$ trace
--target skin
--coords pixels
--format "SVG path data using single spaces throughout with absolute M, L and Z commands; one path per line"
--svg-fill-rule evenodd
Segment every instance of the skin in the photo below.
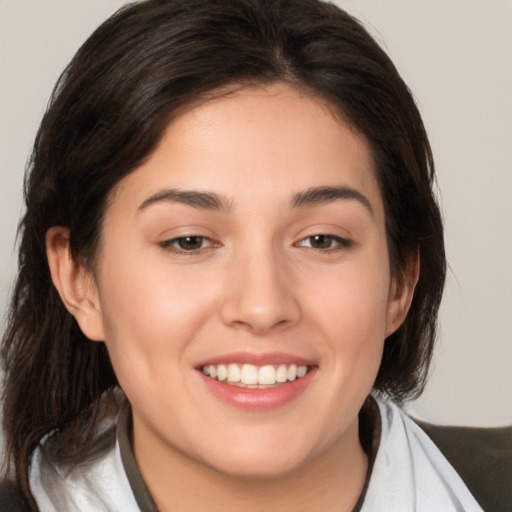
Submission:
M 367 141 L 337 117 L 322 102 L 280 83 L 265 88 L 245 89 L 208 102 L 179 116 L 168 128 L 158 148 L 144 165 L 122 180 L 114 192 L 105 215 L 103 239 L 94 276 L 71 261 L 67 228 L 53 227 L 46 236 L 52 277 L 65 303 L 89 339 L 106 341 L 116 374 L 133 408 L 134 451 L 142 474 L 159 510 L 235 510 L 260 511 L 351 510 L 361 492 L 368 462 L 358 440 L 358 412 L 370 391 L 379 367 L 386 336 L 395 331 L 407 314 L 416 278 L 413 271 L 399 285 L 390 274 L 383 205 Z M 202 361 L 227 354 L 264 354 L 277 351 L 314 361 L 316 372 L 303 392 L 288 403 L 268 410 L 247 410 L 221 400 L 210 392 L 196 366 Z M 354 192 L 353 196 L 298 205 L 292 199 L 313 188 L 344 187 Z M 216 193 L 219 205 L 192 205 L 160 197 L 170 190 Z M 186 236 L 194 236 L 193 243 L 180 248 Z

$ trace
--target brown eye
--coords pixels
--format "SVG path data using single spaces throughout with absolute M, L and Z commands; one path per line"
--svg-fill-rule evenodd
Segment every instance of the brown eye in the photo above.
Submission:
M 300 241 L 297 245 L 301 247 L 309 248 L 320 251 L 332 251 L 341 250 L 350 247 L 351 243 L 350 240 L 333 235 L 323 234 L 316 234 L 308 237 Z
M 335 241 L 332 236 L 326 235 L 316 235 L 311 237 L 310 238 L 310 247 L 317 249 L 328 249 L 332 248 Z
M 192 254 L 201 251 L 210 247 L 215 244 L 208 238 L 209 237 L 192 235 L 188 236 L 179 237 L 161 242 L 159 245 L 163 248 L 169 251 L 181 254 Z
M 181 237 L 176 239 L 175 242 L 179 249 L 186 251 L 192 251 L 202 249 L 205 238 L 200 236 L 188 236 L 186 237 Z

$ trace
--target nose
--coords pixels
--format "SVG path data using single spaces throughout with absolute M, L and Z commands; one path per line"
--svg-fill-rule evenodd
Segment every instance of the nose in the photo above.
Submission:
M 222 321 L 228 325 L 246 330 L 256 335 L 264 335 L 277 329 L 284 329 L 297 323 L 301 317 L 301 309 L 293 291 L 294 287 L 292 274 L 286 263 L 284 255 L 280 257 L 273 249 L 255 251 L 251 254 L 239 255 L 231 266 L 225 287 L 221 313 Z

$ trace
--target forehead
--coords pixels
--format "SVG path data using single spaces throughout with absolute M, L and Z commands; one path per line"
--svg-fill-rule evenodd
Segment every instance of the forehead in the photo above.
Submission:
M 154 194 L 163 188 L 205 190 L 215 192 L 242 203 L 279 197 L 281 201 L 309 188 L 324 186 L 349 186 L 370 195 L 378 210 L 381 202 L 380 194 L 375 175 L 373 159 L 368 142 L 340 116 L 335 114 L 335 109 L 326 102 L 281 83 L 265 87 L 245 88 L 211 98 L 185 111 L 175 118 L 167 128 L 158 147 L 144 164 L 120 183 L 119 190 L 129 190 L 140 200 L 143 194 Z

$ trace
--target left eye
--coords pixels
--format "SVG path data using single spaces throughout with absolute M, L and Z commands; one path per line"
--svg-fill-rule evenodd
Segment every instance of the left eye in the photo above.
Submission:
M 313 249 L 322 250 L 326 251 L 339 249 L 346 248 L 350 246 L 350 241 L 346 239 L 334 235 L 320 234 L 316 234 L 308 237 L 300 241 L 297 245 L 301 247 L 308 247 Z
M 165 248 L 173 250 L 177 252 L 193 252 L 198 251 L 212 245 L 211 241 L 208 237 L 191 235 L 191 236 L 178 237 L 161 243 L 160 245 Z

